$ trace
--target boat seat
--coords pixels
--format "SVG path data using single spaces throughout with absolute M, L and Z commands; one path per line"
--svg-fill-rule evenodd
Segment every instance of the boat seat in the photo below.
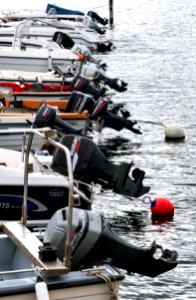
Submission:
M 6 149 L 6 152 L 5 149 L 0 149 L 0 161 L 1 159 L 0 165 L 12 168 L 18 168 L 21 162 L 21 153 L 16 151 Z

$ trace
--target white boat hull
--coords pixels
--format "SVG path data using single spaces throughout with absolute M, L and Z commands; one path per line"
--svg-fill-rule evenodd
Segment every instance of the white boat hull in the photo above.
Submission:
M 43 245 L 36 235 L 17 222 L 6 222 L 2 224 L 3 231 L 7 234 L 1 234 L 0 239 L 1 256 L 0 259 L 0 298 L 3 300 L 45 300 L 45 298 L 36 297 L 39 293 L 43 295 L 43 283 L 45 287 L 44 291 L 50 300 L 78 300 L 82 299 L 89 300 L 107 300 L 111 299 L 111 295 L 117 293 L 120 283 L 124 277 L 119 270 L 114 267 L 110 264 L 106 263 L 91 269 L 85 269 L 81 271 L 69 271 L 63 262 L 58 259 L 51 261 L 42 261 L 38 254 L 39 247 Z M 45 271 L 45 275 L 40 275 L 41 269 Z M 41 287 L 39 286 L 38 279 L 41 279 Z
M 71 64 L 78 59 L 78 56 L 68 50 L 64 49 L 55 50 L 39 49 L 38 50 L 28 49 L 24 51 L 16 49 L 17 50 L 13 50 L 9 47 L 2 47 L 0 50 L 0 70 L 9 70 L 39 72 L 47 72 L 53 70 L 53 66 L 57 66 L 63 73 L 68 73 Z
M 76 287 L 72 288 L 61 289 L 53 290 L 49 291 L 49 299 L 52 300 L 105 300 L 111 300 L 111 296 L 113 292 L 114 296 L 118 289 L 120 284 L 120 280 L 119 282 L 115 282 L 114 289 L 114 291 L 110 290 L 109 286 L 105 283 L 104 283 L 93 285 L 82 286 L 77 288 Z M 25 294 L 15 295 L 4 296 L 2 297 L 1 295 L 1 300 L 37 300 L 36 294 L 34 293 L 26 293 Z
M 77 44 L 81 44 L 87 47 L 91 51 L 97 51 L 99 48 L 99 44 L 110 44 L 110 42 L 104 37 L 100 35 L 96 32 L 85 26 L 75 22 L 65 21 L 54 19 L 49 19 L 46 18 L 42 19 L 29 20 L 15 23 L 14 26 L 0 28 L 0 37 L 14 37 L 14 35 L 20 36 L 27 36 L 30 38 L 39 38 L 46 40 L 50 39 L 54 36 L 55 32 L 59 31 L 64 33 L 70 37 Z

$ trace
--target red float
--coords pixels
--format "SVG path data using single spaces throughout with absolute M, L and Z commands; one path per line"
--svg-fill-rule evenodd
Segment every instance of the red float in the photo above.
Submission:
M 152 201 L 151 202 L 151 207 L 152 216 L 157 218 L 160 217 L 160 218 L 169 216 L 173 216 L 174 214 L 174 206 L 171 201 L 167 198 L 163 198 L 159 197 L 161 198 L 156 198 Z

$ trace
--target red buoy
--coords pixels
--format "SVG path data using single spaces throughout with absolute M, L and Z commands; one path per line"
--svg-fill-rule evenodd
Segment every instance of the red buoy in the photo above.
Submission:
M 159 197 L 161 198 L 156 198 L 152 201 L 151 202 L 151 208 L 152 216 L 158 218 L 160 217 L 161 218 L 169 216 L 173 216 L 174 214 L 174 206 L 171 201 L 167 198 L 163 198 Z
M 80 61 L 84 61 L 84 56 L 82 55 L 78 55 L 78 56 L 77 60 Z

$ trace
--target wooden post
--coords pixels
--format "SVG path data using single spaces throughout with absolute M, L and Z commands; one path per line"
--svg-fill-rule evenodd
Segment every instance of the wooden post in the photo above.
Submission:
M 113 0 L 109 0 L 109 22 L 112 27 L 114 21 L 113 16 Z

